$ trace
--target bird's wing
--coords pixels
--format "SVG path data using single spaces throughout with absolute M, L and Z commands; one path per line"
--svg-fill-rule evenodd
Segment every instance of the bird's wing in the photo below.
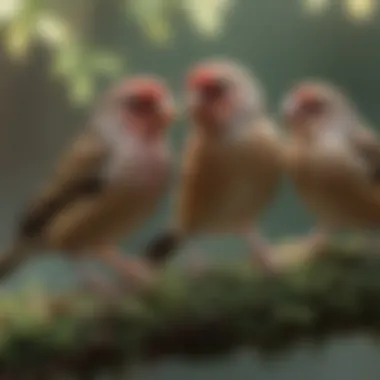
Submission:
M 359 155 L 360 158 L 364 160 L 369 170 L 371 181 L 378 183 L 380 183 L 380 141 L 378 137 L 369 129 L 361 128 L 352 135 L 351 142 L 355 152 Z
M 99 194 L 104 184 L 101 175 L 101 169 L 106 159 L 108 152 L 107 146 L 100 138 L 91 131 L 87 131 L 77 139 L 71 148 L 61 159 L 53 177 L 30 203 L 20 221 L 19 230 L 21 237 L 33 238 L 39 235 L 51 218 L 71 202 L 75 201 L 80 197 Z

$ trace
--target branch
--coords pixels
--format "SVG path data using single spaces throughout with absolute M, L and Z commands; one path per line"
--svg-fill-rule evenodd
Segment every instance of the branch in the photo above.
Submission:
M 0 378 L 18 379 L 27 373 L 30 379 L 33 373 L 39 379 L 53 379 L 56 374 L 67 374 L 81 378 L 89 378 L 102 369 L 121 371 L 128 364 L 138 360 L 158 360 L 169 355 L 182 355 L 193 358 L 226 353 L 239 347 L 250 347 L 266 355 L 285 349 L 306 337 L 317 342 L 332 334 L 362 331 L 376 335 L 380 327 L 380 257 L 366 248 L 341 243 L 327 248 L 319 258 L 305 262 L 301 265 L 289 265 L 280 275 L 271 277 L 252 271 L 243 263 L 211 268 L 208 272 L 195 278 L 177 269 L 165 272 L 153 290 L 143 294 L 125 297 L 121 301 L 113 302 L 78 294 L 55 298 L 38 295 L 22 300 L 12 299 L 12 308 L 3 301 L 0 305 Z

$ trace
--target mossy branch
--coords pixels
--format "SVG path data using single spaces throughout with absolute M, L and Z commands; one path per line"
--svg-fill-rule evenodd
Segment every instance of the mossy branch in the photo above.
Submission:
M 318 342 L 333 334 L 359 331 L 369 333 L 375 337 L 380 329 L 380 256 L 370 250 L 341 243 L 337 245 L 331 245 L 320 258 L 285 268 L 282 274 L 272 276 L 256 273 L 243 263 L 213 268 L 204 274 L 190 275 L 177 269 L 164 273 L 153 290 L 139 295 L 125 297 L 122 301 L 112 302 L 82 294 L 56 298 L 38 295 L 22 300 L 12 299 L 11 305 L 3 300 L 0 306 L 0 378 L 20 379 L 27 374 L 28 378 L 54 379 L 56 375 L 68 374 L 78 378 L 90 378 L 100 370 L 121 371 L 134 362 L 157 360 L 170 355 L 183 355 L 191 358 L 223 354 L 240 347 L 250 347 L 265 355 L 282 350 L 303 339 L 309 339 Z

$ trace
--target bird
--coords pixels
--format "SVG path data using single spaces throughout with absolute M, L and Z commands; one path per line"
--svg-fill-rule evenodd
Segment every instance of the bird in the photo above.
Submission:
M 267 270 L 274 269 L 271 257 L 271 248 L 257 225 L 259 218 L 273 200 L 281 178 L 283 169 L 282 142 L 275 124 L 267 112 L 264 90 L 256 77 L 242 65 L 234 61 L 222 59 L 208 59 L 194 65 L 186 74 L 184 95 L 186 100 L 186 108 L 191 124 L 183 154 L 175 203 L 172 225 L 150 241 L 144 255 L 154 266 L 159 267 L 169 260 L 172 254 L 186 242 L 203 234 L 219 235 L 224 234 L 232 234 L 244 238 L 252 249 L 254 262 Z
M 65 252 L 75 266 L 80 267 L 81 258 L 91 256 L 116 261 L 117 243 L 137 228 L 153 213 L 160 198 L 165 192 L 170 182 L 172 161 L 168 141 L 168 128 L 176 117 L 175 103 L 171 91 L 165 81 L 151 74 L 140 74 L 123 78 L 112 85 L 100 96 L 85 126 L 59 159 L 51 176 L 32 197 L 16 222 L 12 243 L 0 257 L 0 279 L 5 279 L 36 252 L 44 253 L 50 250 Z M 139 266 L 125 260 L 124 265 L 132 271 L 138 270 Z
M 285 152 L 286 172 L 293 183 L 299 197 L 316 219 L 315 227 L 306 239 L 312 252 L 323 252 L 322 248 L 326 245 L 333 232 L 345 229 L 372 231 L 380 226 L 380 142 L 378 137 L 361 114 L 358 108 L 346 92 L 334 84 L 318 79 L 306 79 L 294 85 L 284 97 L 282 107 L 283 119 L 289 133 Z

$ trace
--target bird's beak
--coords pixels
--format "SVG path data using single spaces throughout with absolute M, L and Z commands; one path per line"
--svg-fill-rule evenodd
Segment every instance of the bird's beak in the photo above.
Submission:
M 190 107 L 191 107 L 189 100 L 190 99 L 186 99 L 182 96 L 179 95 L 176 97 L 177 101 L 176 107 L 177 117 L 178 119 L 182 119 L 188 116 Z
M 166 99 L 160 103 L 160 112 L 168 118 L 169 120 L 174 121 L 178 116 L 178 110 L 176 105 L 174 99 L 170 98 L 168 99 Z
M 190 90 L 186 95 L 186 99 L 183 100 L 182 111 L 183 115 L 187 115 L 189 114 L 191 110 L 197 109 L 203 106 L 204 104 L 204 100 L 205 100 L 203 95 L 200 91 L 196 90 Z
M 177 114 L 179 119 L 185 118 L 188 114 L 189 110 L 188 104 L 187 106 L 185 103 L 183 103 L 179 105 L 177 109 Z
M 290 119 L 291 117 L 297 113 L 299 107 L 298 106 L 298 102 L 293 98 L 289 98 L 285 100 L 282 111 L 283 115 L 286 120 Z

